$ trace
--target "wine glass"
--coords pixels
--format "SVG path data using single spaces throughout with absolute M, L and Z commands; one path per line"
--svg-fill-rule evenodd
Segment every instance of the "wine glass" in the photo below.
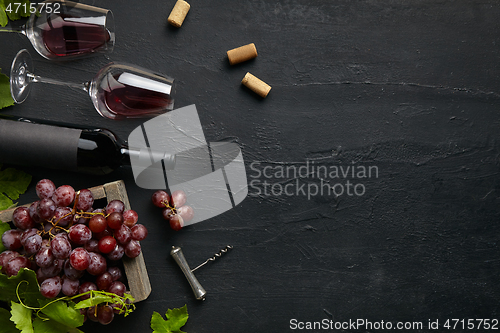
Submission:
M 173 109 L 174 103 L 172 96 L 173 92 L 173 79 L 136 66 L 120 63 L 111 63 L 102 68 L 91 81 L 80 83 L 73 83 L 41 77 L 33 73 L 33 63 L 28 50 L 24 49 L 18 52 L 12 63 L 10 77 L 11 95 L 16 103 L 22 103 L 27 97 L 31 88 L 31 83 L 38 82 L 49 83 L 82 89 L 89 94 L 95 108 L 100 115 L 111 119 L 134 118 L 155 116 Z
M 39 4 L 37 8 L 33 7 L 26 7 L 32 13 L 25 25 L 17 28 L 0 28 L 0 32 L 15 32 L 23 34 L 28 38 L 37 52 L 45 58 L 51 60 L 66 60 L 83 57 L 91 54 L 103 52 L 111 52 L 114 46 L 115 38 L 113 13 L 109 10 L 64 0 L 47 0 Z M 19 10 L 18 6 L 11 10 Z

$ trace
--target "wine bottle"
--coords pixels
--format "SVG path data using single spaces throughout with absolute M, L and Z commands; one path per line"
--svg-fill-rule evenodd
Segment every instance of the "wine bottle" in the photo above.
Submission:
M 49 121 L 44 121 L 0 115 L 0 163 L 30 166 L 35 166 L 101 175 L 110 173 L 121 166 L 130 165 L 130 156 L 144 154 L 144 150 L 131 148 L 110 130 L 99 128 L 83 128 L 76 125 L 63 124 Z M 158 152 L 169 169 L 175 164 L 175 156 Z

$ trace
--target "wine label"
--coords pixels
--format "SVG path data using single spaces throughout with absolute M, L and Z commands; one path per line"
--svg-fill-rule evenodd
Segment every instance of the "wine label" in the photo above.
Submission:
M 16 121 L 0 119 L 0 163 L 5 163 L 30 166 L 39 166 L 55 169 L 76 170 L 77 166 L 77 151 L 81 130 L 76 129 L 38 124 L 26 121 Z

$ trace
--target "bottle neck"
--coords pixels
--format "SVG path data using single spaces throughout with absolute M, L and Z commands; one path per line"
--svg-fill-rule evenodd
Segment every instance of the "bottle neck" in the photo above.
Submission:
M 175 154 L 171 154 L 166 152 L 156 151 L 149 148 L 139 148 L 129 147 L 124 144 L 120 150 L 121 154 L 127 162 L 129 166 L 133 160 L 134 165 L 142 166 L 146 167 L 153 164 L 163 160 L 163 164 L 166 170 L 172 170 L 175 168 L 176 158 Z

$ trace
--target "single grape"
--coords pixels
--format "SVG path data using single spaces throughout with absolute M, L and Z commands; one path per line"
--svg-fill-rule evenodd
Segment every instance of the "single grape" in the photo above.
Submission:
M 171 202 L 173 202 L 174 206 L 174 207 L 178 208 L 182 206 L 186 203 L 187 199 L 185 192 L 181 190 L 177 190 L 173 192 L 171 198 Z
M 87 272 L 94 276 L 99 275 L 103 273 L 107 270 L 107 266 L 106 259 L 100 254 L 92 252 L 89 253 L 90 258 L 90 262 L 88 267 L 86 268 Z
M 61 237 L 55 237 L 51 242 L 51 247 L 53 256 L 57 259 L 64 259 L 68 258 L 72 250 L 72 248 L 70 242 L 63 236 L 59 236 Z
M 111 285 L 114 282 L 113 277 L 108 271 L 105 272 L 97 277 L 96 280 L 96 284 L 99 290 L 107 290 Z
M 38 252 L 35 257 L 35 261 L 38 267 L 49 267 L 53 262 L 55 258 L 52 254 L 52 251 L 50 247 L 42 247 Z
M 123 212 L 123 224 L 130 228 L 134 226 L 137 223 L 138 219 L 138 215 L 135 211 L 130 209 Z
M 36 193 L 37 195 L 40 199 L 51 198 L 56 188 L 55 184 L 50 180 L 48 179 L 41 179 L 36 185 L 35 190 L 36 188 Z
M 14 211 L 12 215 L 12 221 L 15 226 L 20 229 L 24 230 L 32 228 L 35 226 L 35 222 L 31 217 L 29 213 L 29 208 L 20 206 L 22 207 L 17 207 Z
M 92 208 L 94 201 L 94 197 L 91 191 L 87 189 L 83 189 L 79 191 L 78 200 L 76 207 L 77 210 L 86 211 L 90 210 Z
M 51 233 L 53 233 L 55 231 L 53 227 L 50 223 L 43 223 L 43 230 L 46 234 Z
M 98 322 L 97 311 L 97 306 L 92 306 L 87 309 L 87 315 L 88 319 L 89 319 L 94 322 Z
M 39 223 L 42 222 L 42 218 L 39 216 L 38 211 L 38 207 L 39 201 L 35 201 L 30 205 L 29 210 L 30 217 L 32 218 L 35 223 Z
M 53 277 L 59 275 L 62 271 L 64 267 L 64 264 L 65 260 L 61 259 L 54 259 L 54 260 L 51 265 L 50 265 L 46 267 L 42 267 L 40 268 L 44 275 L 45 276 L 49 277 Z
M 88 281 L 80 284 L 80 288 L 79 289 L 78 294 L 80 294 L 88 292 L 92 290 L 98 290 L 96 284 L 92 282 Z M 90 298 L 90 293 L 79 297 L 83 300 Z
M 68 241 L 70 241 L 69 237 L 67 232 L 64 232 L 63 230 L 57 229 L 61 231 L 61 232 L 55 234 L 55 237 L 60 237 L 66 239 Z
M 64 273 L 68 278 L 75 280 L 77 280 L 83 276 L 84 272 L 83 270 L 78 270 L 73 267 L 70 262 L 70 259 L 66 259 L 63 267 Z
M 77 270 L 82 271 L 87 269 L 90 263 L 90 256 L 88 252 L 83 248 L 82 247 L 78 247 L 74 249 L 73 250 L 70 255 L 70 262 L 71 266 Z
M 106 218 L 107 222 L 107 225 L 112 229 L 118 229 L 123 223 L 123 219 L 122 214 L 117 212 L 113 212 Z
M 131 229 L 127 226 L 124 224 L 114 231 L 114 237 L 116 238 L 117 242 L 123 245 L 128 243 L 131 239 Z
M 36 277 L 39 284 L 41 284 L 44 280 L 48 278 L 42 270 L 42 268 L 40 268 L 36 270 Z
M 99 323 L 103 325 L 107 325 L 107 324 L 111 323 L 114 317 L 114 313 L 113 308 L 109 305 L 103 305 L 98 307 L 97 311 L 97 315 Z
M 23 231 L 20 238 L 22 246 L 24 246 L 28 238 L 38 233 L 39 230 L 35 228 L 31 228 Z
M 55 202 L 52 199 L 48 198 L 44 198 L 39 201 L 37 208 L 37 212 L 41 219 L 44 220 L 48 220 L 53 216 L 55 212 L 56 206 Z
M 58 276 L 53 276 L 55 277 L 50 277 L 46 279 L 41 283 L 40 288 L 40 292 L 44 297 L 49 298 L 54 298 L 60 293 L 61 289 L 61 278 Z
M 117 243 L 116 239 L 110 236 L 106 236 L 106 237 L 101 238 L 98 243 L 98 247 L 100 252 L 104 254 L 110 253 L 115 247 Z
M 116 244 L 115 248 L 109 253 L 107 254 L 107 258 L 112 261 L 116 261 L 121 260 L 125 252 L 124 251 L 124 247 L 120 244 Z
M 93 233 L 98 233 L 102 232 L 106 229 L 107 225 L 107 221 L 105 217 L 103 215 L 97 214 L 99 215 L 94 215 L 89 221 L 88 225 L 90 229 Z
M 29 259 L 23 256 L 17 256 L 12 258 L 6 263 L 5 268 L 5 272 L 7 276 L 12 276 L 17 275 L 20 269 L 23 268 L 29 268 L 31 267 L 31 263 Z
M 168 203 L 170 200 L 170 198 L 167 192 L 162 190 L 157 190 L 159 191 L 154 192 L 151 198 L 152 202 L 156 207 L 162 208 L 166 207 L 164 203 Z
M 134 258 L 138 256 L 141 252 L 141 246 L 139 242 L 134 240 L 131 240 L 128 244 L 124 246 L 125 255 L 130 258 Z
M 82 224 L 77 224 L 70 227 L 68 236 L 71 241 L 78 245 L 83 245 L 92 238 L 92 233 L 91 231 L 86 225 Z
M 61 227 L 67 227 L 72 220 L 73 220 L 72 209 L 68 207 L 57 207 L 54 213 L 54 218 L 53 223 Z
M 87 313 L 88 309 L 86 308 L 81 308 L 80 310 L 79 308 L 80 314 L 84 316 L 84 318 L 83 322 L 85 323 L 88 318 Z
M 57 206 L 65 207 L 70 205 L 75 199 L 75 190 L 69 185 L 62 185 L 57 188 L 52 196 L 52 200 L 56 203 Z
M 78 279 L 71 279 L 65 275 L 63 275 L 62 280 L 62 285 L 61 290 L 64 295 L 69 296 L 73 296 L 78 294 L 80 283 Z
M 170 222 L 170 226 L 173 230 L 177 231 L 181 230 L 184 225 L 184 222 L 182 217 L 178 214 L 171 216 L 169 220 Z
M 131 238 L 135 240 L 140 241 L 144 240 L 147 236 L 148 235 L 148 231 L 146 227 L 144 225 L 140 224 L 136 224 L 131 230 Z
M 5 267 L 5 266 L 9 260 L 15 257 L 21 256 L 17 251 L 7 250 L 1 253 L 0 254 L 0 266 Z
M 12 229 L 5 231 L 2 235 L 2 243 L 6 249 L 11 250 L 17 250 L 21 248 L 22 246 L 21 239 L 22 231 L 18 229 Z
M 109 266 L 107 271 L 111 274 L 113 282 L 114 281 L 120 280 L 123 278 L 123 274 L 120 268 L 116 266 L 111 266 L 110 268 Z
M 42 238 L 39 234 L 35 234 L 27 238 L 24 244 L 24 248 L 26 252 L 27 255 L 30 256 L 36 253 L 41 249 L 42 242 Z
M 110 214 L 114 212 L 117 212 L 121 214 L 124 212 L 125 208 L 124 203 L 120 200 L 111 200 L 106 207 L 106 214 Z
M 119 281 L 114 281 L 110 286 L 107 291 L 111 293 L 113 293 L 121 297 L 123 297 L 126 290 L 126 286 L 123 283 Z
M 182 217 L 184 222 L 186 223 L 192 220 L 194 216 L 194 211 L 191 206 L 185 205 L 180 207 L 177 210 L 177 214 L 178 214 Z
M 89 252 L 99 252 L 99 241 L 95 239 L 90 239 L 86 244 L 85 242 L 84 248 Z

